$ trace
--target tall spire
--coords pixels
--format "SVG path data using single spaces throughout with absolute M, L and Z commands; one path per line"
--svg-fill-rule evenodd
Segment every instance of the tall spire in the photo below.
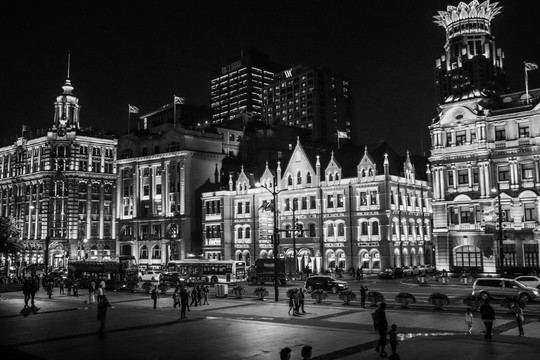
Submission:
M 54 124 L 54 128 L 58 129 L 60 128 L 79 129 L 79 115 L 80 107 L 78 104 L 79 99 L 73 94 L 73 87 L 70 80 L 71 64 L 71 60 L 70 51 L 68 51 L 67 62 L 67 76 L 65 83 L 62 87 L 63 93 L 56 98 L 55 107 Z

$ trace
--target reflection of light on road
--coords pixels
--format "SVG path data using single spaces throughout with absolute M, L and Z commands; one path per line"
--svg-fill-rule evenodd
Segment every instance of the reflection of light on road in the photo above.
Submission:
M 401 333 L 397 334 L 398 340 L 402 341 L 406 339 L 410 339 L 416 337 L 440 336 L 448 336 L 463 335 L 463 333 L 445 332 L 432 332 L 430 333 L 409 333 L 403 334 Z

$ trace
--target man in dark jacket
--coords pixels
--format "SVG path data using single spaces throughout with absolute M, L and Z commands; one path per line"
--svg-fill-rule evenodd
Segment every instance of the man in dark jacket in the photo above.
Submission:
M 363 284 L 360 288 L 361 303 L 361 307 L 365 308 L 366 294 L 368 290 L 368 287 L 364 285 Z
M 386 341 L 386 337 L 388 330 L 388 324 L 385 312 L 386 305 L 383 301 L 379 307 L 379 309 L 375 311 L 374 316 L 374 325 L 379 335 L 379 340 L 375 350 L 383 356 L 386 355 L 385 349 Z
M 489 303 L 489 299 L 487 298 L 486 298 L 483 305 L 480 308 L 480 310 L 481 318 L 485 325 L 486 331 L 484 337 L 484 339 L 490 342 L 492 341 L 492 331 L 493 323 L 495 319 L 495 312 L 493 308 Z
M 100 326 L 98 332 L 99 337 L 101 338 L 105 338 L 104 332 L 106 321 L 106 317 L 108 308 L 111 307 L 111 306 L 107 299 L 105 295 L 103 295 L 98 302 L 97 315 L 97 320 L 100 321 Z

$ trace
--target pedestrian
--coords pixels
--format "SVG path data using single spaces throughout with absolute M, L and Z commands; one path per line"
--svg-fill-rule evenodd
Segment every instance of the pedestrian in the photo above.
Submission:
M 392 355 L 397 353 L 396 352 L 398 343 L 396 329 L 397 331 L 397 327 L 396 323 L 391 325 L 391 329 L 392 330 L 388 331 L 389 341 L 391 347 Z
M 492 340 L 492 331 L 493 323 L 495 319 L 495 312 L 493 308 L 489 303 L 489 300 L 490 299 L 486 298 L 483 305 L 481 305 L 480 310 L 481 318 L 484 323 L 486 330 L 484 337 L 485 341 L 491 342 Z
M 53 283 L 52 281 L 48 281 L 46 285 L 46 289 L 48 296 L 49 299 L 52 299 L 53 287 Z
M 208 299 L 209 291 L 209 286 L 207 285 L 202 287 L 204 288 L 202 289 L 203 293 L 203 298 L 204 300 L 203 305 L 209 305 Z
M 89 304 L 93 304 L 95 301 L 95 282 L 91 281 L 88 288 L 89 294 L 88 292 L 89 297 L 89 301 L 88 299 Z
M 360 290 L 361 303 L 361 307 L 365 308 L 366 294 L 368 290 L 368 287 L 364 285 L 361 285 Z
M 312 346 L 308 345 L 306 345 L 302 348 L 301 353 L 301 355 L 303 360 L 310 360 L 312 356 Z
M 73 284 L 73 294 L 74 296 L 78 296 L 78 286 L 77 281 L 74 281 Z
M 105 282 L 103 281 L 101 281 L 98 286 L 97 291 L 97 300 L 99 304 L 100 299 L 104 296 L 105 296 L 104 291 L 105 286 Z
M 190 311 L 189 306 L 189 293 L 188 293 L 186 288 L 182 288 L 180 292 L 181 312 L 181 319 L 185 319 L 186 317 L 186 308 L 189 312 Z
M 31 289 L 32 283 L 31 285 L 31 280 L 27 278 L 27 279 L 24 280 L 22 291 L 23 290 L 24 299 L 24 303 L 25 303 L 24 307 L 28 307 L 28 303 L 30 299 L 31 293 Z
M 105 338 L 104 332 L 105 328 L 107 311 L 110 306 L 111 308 L 111 306 L 108 300 L 104 294 L 98 301 L 97 312 L 97 320 L 100 321 L 100 326 L 98 332 L 99 337 L 101 338 Z
M 471 311 L 471 308 L 467 308 L 465 316 L 465 322 L 467 326 L 468 333 L 470 334 L 472 333 L 473 323 L 473 315 Z
M 351 275 L 354 280 L 355 278 L 355 267 L 351 267 L 350 270 Z
M 197 286 L 197 301 L 198 305 L 202 306 L 203 290 L 203 286 L 201 285 L 199 286 Z
M 360 273 L 359 279 L 362 280 L 363 280 L 363 269 L 361 268 L 359 268 L 359 275 Z
M 280 350 L 280 360 L 290 360 L 291 354 L 291 349 L 288 347 L 286 347 Z
M 289 316 L 292 310 L 294 316 L 296 311 L 295 308 L 295 292 L 293 291 L 291 291 L 289 297 L 289 308 L 288 312 Z
M 386 317 L 385 311 L 386 307 L 386 303 L 382 301 L 378 308 L 373 314 L 374 326 L 379 335 L 379 339 L 375 350 L 382 356 L 386 355 L 385 349 L 386 343 L 386 337 L 388 330 L 388 323 Z
M 298 292 L 298 297 L 297 295 L 298 300 L 298 304 L 297 313 L 301 312 L 300 311 L 300 310 L 305 314 L 306 312 L 304 308 L 305 300 L 305 289 L 300 288 Z
M 59 281 L 59 294 L 65 294 L 64 287 L 65 285 L 63 279 Z
M 516 323 L 518 327 L 519 333 L 519 337 L 524 336 L 523 321 L 524 323 L 524 314 L 523 309 L 521 306 L 517 305 L 514 306 L 514 310 L 516 317 Z
M 68 296 L 71 296 L 72 294 L 72 281 L 71 279 L 67 279 L 66 283 L 67 291 Z
M 197 306 L 197 286 L 194 286 L 191 292 L 191 304 L 190 302 L 189 306 Z
M 151 298 L 153 301 L 153 309 L 157 309 L 157 297 L 158 299 L 157 285 L 154 285 L 153 289 L 151 291 Z
M 178 305 L 180 304 L 180 287 L 178 286 L 176 286 L 175 291 L 174 291 L 172 296 L 173 300 L 173 306 L 175 310 L 177 306 Z

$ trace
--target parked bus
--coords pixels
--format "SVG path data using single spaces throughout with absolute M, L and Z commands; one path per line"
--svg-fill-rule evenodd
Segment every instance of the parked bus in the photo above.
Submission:
M 215 283 L 223 283 L 245 281 L 247 277 L 246 272 L 246 265 L 244 261 L 228 260 L 187 259 L 185 260 L 173 260 L 168 262 L 167 267 L 167 271 L 170 273 L 178 273 L 183 278 L 193 282 L 200 281 Z
M 138 275 L 138 269 L 135 258 L 132 256 L 122 256 L 115 260 L 105 260 L 101 261 L 87 260 L 71 260 L 68 265 L 68 277 L 76 279 L 106 280 L 110 283 L 116 281 L 121 281 L 125 282 L 132 281 L 137 281 Z

